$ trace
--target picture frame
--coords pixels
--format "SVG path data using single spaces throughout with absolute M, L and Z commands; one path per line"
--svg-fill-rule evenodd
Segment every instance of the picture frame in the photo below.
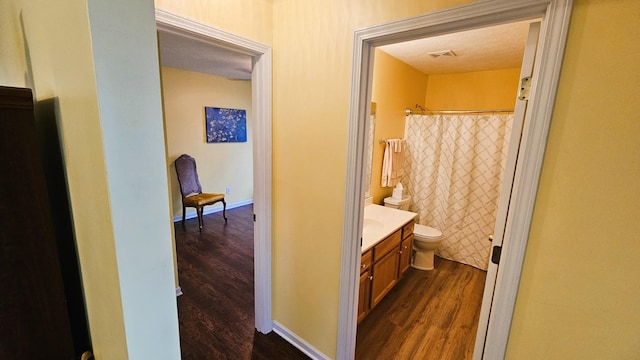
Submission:
M 247 140 L 246 110 L 242 109 L 235 109 L 215 107 L 205 107 L 206 143 L 213 143 L 246 142 Z

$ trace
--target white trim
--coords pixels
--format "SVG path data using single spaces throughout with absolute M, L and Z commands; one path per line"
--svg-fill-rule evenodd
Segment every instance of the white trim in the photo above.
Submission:
M 180 286 L 176 287 L 175 291 L 176 293 L 176 297 L 183 295 L 183 293 Z
M 512 198 L 505 230 L 505 239 L 510 239 L 503 246 L 493 299 L 490 309 L 490 317 L 483 359 L 504 358 L 521 274 L 539 181 L 555 99 L 571 13 L 572 0 L 550 1 L 542 25 L 529 101 L 512 193 Z M 482 306 L 490 306 L 484 302 Z
M 369 83 L 373 67 L 372 54 L 375 46 L 476 28 L 484 26 L 538 17 L 543 17 L 541 35 L 529 105 L 531 111 L 530 120 L 525 125 L 514 185 L 505 234 L 507 241 L 502 252 L 502 263 L 498 272 L 487 334 L 483 359 L 500 359 L 504 357 L 519 282 L 547 136 L 555 98 L 571 9 L 571 0 L 497 0 L 478 2 L 362 29 L 355 32 L 353 54 L 347 167 L 339 307 L 337 348 L 336 359 L 353 359 L 355 349 L 357 302 L 359 279 L 358 268 L 361 254 L 359 247 L 363 214 L 362 193 L 364 144 L 368 103 L 371 99 Z
M 273 321 L 273 331 L 281 337 L 304 353 L 312 359 L 323 360 L 327 360 L 332 359 L 327 356 L 314 347 L 277 321 Z
M 252 84 L 252 109 L 255 119 L 253 151 L 254 189 L 254 213 L 256 217 L 254 228 L 255 322 L 256 329 L 263 333 L 269 333 L 273 328 L 272 317 L 272 295 L 271 291 L 272 277 L 271 238 L 272 180 L 272 138 L 271 134 L 272 120 L 272 52 L 269 46 L 171 13 L 157 8 L 155 12 L 157 26 L 159 30 L 165 31 L 196 39 L 252 56 L 253 67 L 251 80 Z
M 503 245 L 505 230 L 513 185 L 522 133 L 527 113 L 528 100 L 523 100 L 518 98 L 515 102 L 515 106 L 507 157 L 504 166 L 503 177 L 493 234 L 492 247 Z M 485 305 L 481 307 L 474 350 L 475 360 L 480 359 L 484 350 L 490 316 L 491 305 L 493 298 L 498 269 L 498 265 L 490 261 L 488 266 L 482 301 Z M 540 32 L 541 22 L 535 22 L 530 24 L 519 78 L 532 77 Z
M 218 205 L 206 207 L 203 210 L 203 216 L 219 212 L 222 212 L 223 208 L 220 202 Z M 228 210 L 252 204 L 254 199 L 250 199 L 248 200 L 231 204 L 227 204 L 226 210 Z M 186 214 L 185 219 L 192 219 L 197 217 L 197 214 L 195 210 L 187 210 Z M 178 215 L 173 217 L 173 221 L 174 223 L 182 221 L 182 215 Z M 189 209 L 194 209 L 192 208 L 186 208 Z

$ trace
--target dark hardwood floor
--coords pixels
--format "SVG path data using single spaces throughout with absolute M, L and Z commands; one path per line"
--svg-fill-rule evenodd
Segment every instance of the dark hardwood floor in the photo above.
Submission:
M 431 271 L 422 271 L 411 268 L 400 281 L 366 318 L 358 325 L 356 352 L 356 359 L 410 359 L 433 360 L 463 360 L 472 358 L 476 332 L 486 276 L 486 272 L 470 266 L 436 257 L 435 269 Z
M 228 223 L 225 225 L 221 212 L 204 216 L 204 230 L 199 233 L 197 218 L 187 220 L 184 229 L 180 222 L 175 223 L 176 241 L 179 281 L 183 294 L 178 297 L 178 309 L 182 358 L 186 360 L 223 359 L 309 359 L 306 355 L 274 333 L 265 335 L 255 331 L 254 318 L 253 234 L 252 205 L 227 210 Z
M 182 359 L 308 359 L 307 356 L 273 332 L 267 335 L 256 332 L 254 326 L 253 229 L 251 205 L 226 211 L 229 220 L 226 226 L 220 212 L 205 216 L 202 234 L 198 230 L 197 219 L 187 220 L 184 230 L 179 222 L 175 224 L 180 285 L 184 294 L 178 297 L 178 306 Z M 486 273 L 472 267 L 436 257 L 436 269 L 432 271 L 409 269 L 403 278 L 364 320 L 358 325 L 356 359 L 389 359 L 454 360 L 471 359 Z

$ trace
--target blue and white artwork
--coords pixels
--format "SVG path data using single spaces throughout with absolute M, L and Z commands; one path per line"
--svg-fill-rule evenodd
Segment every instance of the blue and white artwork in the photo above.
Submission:
M 232 142 L 247 142 L 246 111 L 241 109 L 234 109 L 211 107 L 205 107 L 205 118 L 207 143 Z

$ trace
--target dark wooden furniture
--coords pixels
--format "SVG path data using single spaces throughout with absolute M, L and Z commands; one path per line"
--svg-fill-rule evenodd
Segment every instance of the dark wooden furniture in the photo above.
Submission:
M 199 224 L 200 231 L 202 231 L 203 223 L 203 210 L 205 206 L 212 205 L 218 202 L 223 202 L 223 218 L 227 223 L 226 210 L 226 203 L 224 194 L 214 193 L 203 193 L 201 185 L 198 177 L 195 159 L 187 154 L 183 154 L 174 161 L 181 192 L 182 204 L 182 226 L 185 222 L 186 207 L 192 207 L 196 208 Z
M 0 162 L 2 166 L 0 179 L 0 359 L 75 359 L 74 348 L 56 239 L 36 128 L 32 92 L 28 89 L 0 87 Z

